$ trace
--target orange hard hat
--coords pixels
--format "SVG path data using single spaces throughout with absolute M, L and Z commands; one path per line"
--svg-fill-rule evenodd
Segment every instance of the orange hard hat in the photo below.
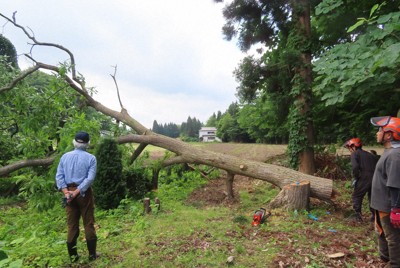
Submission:
M 389 116 L 383 116 L 381 117 L 374 117 L 370 119 L 372 125 L 379 127 L 381 127 L 384 132 L 392 132 L 393 134 L 393 139 L 396 140 L 400 140 L 400 118 L 393 117 Z
M 349 148 L 353 146 L 355 146 L 357 148 L 361 147 L 362 145 L 361 139 L 359 138 L 353 138 L 349 140 L 344 144 L 344 147 Z

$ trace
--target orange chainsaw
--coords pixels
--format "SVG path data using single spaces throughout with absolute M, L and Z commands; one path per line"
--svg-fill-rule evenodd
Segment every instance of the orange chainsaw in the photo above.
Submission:
M 256 210 L 253 216 L 252 226 L 258 226 L 260 224 L 264 223 L 267 218 L 271 215 L 271 212 L 267 211 L 263 208 L 258 209 L 260 210 Z

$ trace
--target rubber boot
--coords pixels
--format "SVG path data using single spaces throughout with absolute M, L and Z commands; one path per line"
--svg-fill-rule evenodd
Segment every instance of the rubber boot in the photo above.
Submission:
M 71 262 L 73 263 L 78 261 L 79 260 L 79 256 L 77 252 L 76 242 L 72 242 L 72 243 L 67 242 L 67 246 L 68 252 L 70 259 Z
M 97 257 L 96 247 L 97 243 L 97 238 L 95 239 L 85 241 L 87 242 L 87 246 L 89 254 L 89 261 L 92 261 L 96 259 Z
M 352 220 L 359 222 L 363 222 L 363 220 L 361 212 L 359 212 L 355 211 L 355 212 L 351 218 L 352 218 Z

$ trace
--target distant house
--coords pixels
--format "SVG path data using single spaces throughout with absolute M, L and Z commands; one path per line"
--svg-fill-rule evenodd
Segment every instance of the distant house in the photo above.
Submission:
M 199 131 L 199 140 L 202 142 L 212 142 L 216 141 L 220 142 L 221 140 L 217 137 L 216 136 L 217 129 L 214 127 L 202 127 Z

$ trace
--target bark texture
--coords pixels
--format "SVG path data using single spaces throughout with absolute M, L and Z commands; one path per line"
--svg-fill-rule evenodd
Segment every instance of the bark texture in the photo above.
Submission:
M 55 157 L 48 157 L 50 158 L 38 159 L 31 159 L 18 161 L 6 166 L 0 168 L 0 177 L 5 176 L 13 172 L 26 167 L 42 166 L 44 167 L 52 165 L 54 161 Z
M 234 197 L 233 187 L 234 177 L 236 175 L 232 174 L 234 173 L 228 172 L 226 176 L 225 183 L 226 181 L 226 188 L 227 198 L 229 199 L 233 199 Z
M 269 207 L 271 209 L 278 208 L 280 207 L 292 210 L 308 210 L 310 201 L 310 183 L 311 182 L 307 181 L 292 183 L 283 187 L 279 194 L 270 202 Z
M 150 198 L 144 198 L 143 202 L 144 206 L 144 213 L 147 214 L 151 213 L 152 209 L 151 208 Z

